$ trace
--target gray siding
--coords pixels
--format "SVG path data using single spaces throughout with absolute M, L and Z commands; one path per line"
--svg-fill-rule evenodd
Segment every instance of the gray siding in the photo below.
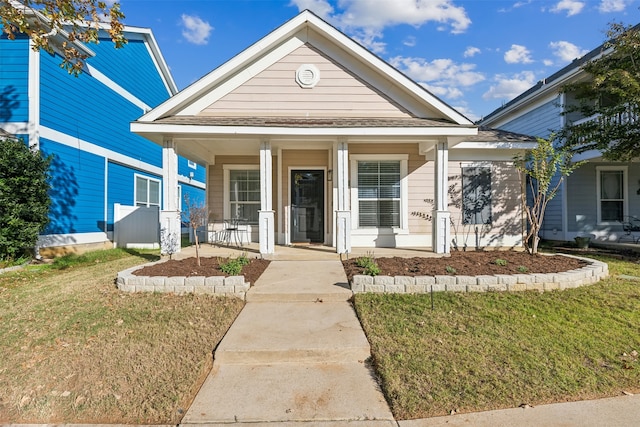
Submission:
M 568 207 L 568 228 L 570 233 L 575 232 L 600 234 L 602 239 L 616 239 L 622 232 L 622 226 L 617 224 L 597 224 L 597 208 L 598 198 L 596 193 L 597 185 L 597 166 L 627 166 L 627 191 L 626 198 L 628 205 L 628 215 L 640 217 L 640 170 L 640 165 L 632 163 L 623 164 L 608 162 L 591 162 L 581 167 L 569 177 L 567 184 L 567 191 L 570 196 Z
M 559 103 L 559 99 L 556 99 L 530 111 L 523 115 L 501 126 L 500 129 L 543 138 L 548 138 L 552 131 L 556 131 L 560 129 L 560 117 L 561 109 Z

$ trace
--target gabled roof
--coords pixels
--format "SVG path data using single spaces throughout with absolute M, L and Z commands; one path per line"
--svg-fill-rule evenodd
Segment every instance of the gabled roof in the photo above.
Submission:
M 129 34 L 129 38 L 133 35 L 140 37 L 145 40 L 151 51 L 153 59 L 163 80 L 171 94 L 176 94 L 178 90 L 177 86 L 166 63 L 151 29 L 147 28 L 128 26 L 124 26 L 123 32 Z M 12 7 L 22 10 L 26 16 L 38 21 L 50 29 L 50 19 L 34 8 L 26 6 L 20 2 L 15 0 L 9 0 Z M 50 40 L 57 48 L 61 49 L 64 42 L 70 42 L 69 33 L 62 28 L 50 36 Z M 96 55 L 94 51 L 89 48 L 86 43 L 75 40 L 71 42 L 79 51 L 88 56 L 92 57 Z M 101 31 L 106 32 L 111 26 L 107 23 L 98 23 L 97 25 Z
M 535 85 L 492 112 L 480 120 L 478 124 L 488 124 L 521 105 L 525 104 L 533 99 L 544 96 L 548 93 L 558 91 L 561 86 L 576 78 L 583 73 L 582 66 L 586 63 L 594 59 L 611 51 L 607 46 L 607 41 L 581 57 L 575 59 L 569 64 L 542 80 L 538 81 Z M 632 28 L 635 29 L 640 29 L 640 23 Z
M 395 91 L 389 97 L 405 97 L 413 103 L 438 112 L 441 117 L 424 117 L 416 114 L 416 118 L 429 119 L 445 119 L 452 125 L 472 126 L 471 121 L 421 86 L 340 31 L 309 11 L 305 10 L 236 56 L 140 118 L 137 123 L 148 123 L 171 116 L 194 115 L 194 111 L 204 107 L 211 102 L 205 96 L 212 91 L 227 93 L 232 89 L 229 79 L 239 73 L 245 73 L 248 80 L 254 71 L 248 71 L 248 67 L 261 59 L 267 61 L 275 61 L 311 38 L 324 40 L 345 52 L 348 57 L 352 58 L 377 73 Z
M 178 88 L 175 82 L 158 44 L 151 29 L 149 28 L 130 26 L 125 26 L 123 31 L 131 38 L 131 34 L 137 35 L 143 38 L 149 47 L 154 61 L 160 74 L 171 94 L 174 95 L 178 92 Z M 101 24 L 101 27 L 105 30 L 108 24 Z

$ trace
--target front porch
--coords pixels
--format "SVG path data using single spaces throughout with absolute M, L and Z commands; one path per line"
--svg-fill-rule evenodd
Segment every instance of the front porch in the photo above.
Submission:
M 262 258 L 281 261 L 317 261 L 338 260 L 350 258 L 356 258 L 360 256 L 372 255 L 377 258 L 382 257 L 400 257 L 404 258 L 419 257 L 439 257 L 448 256 L 448 254 L 435 254 L 430 247 L 410 248 L 375 248 L 353 247 L 350 254 L 338 254 L 334 247 L 326 245 L 276 245 L 276 250 L 271 254 L 260 254 L 260 243 L 253 242 L 242 246 L 218 246 L 203 242 L 200 246 L 199 253 L 201 257 L 236 257 L 244 253 L 250 258 Z M 173 259 L 183 259 L 195 256 L 195 244 L 182 248 L 180 252 L 173 255 Z

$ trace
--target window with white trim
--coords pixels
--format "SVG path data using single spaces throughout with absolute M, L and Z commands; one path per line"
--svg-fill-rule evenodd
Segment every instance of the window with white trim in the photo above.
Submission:
M 491 167 L 470 166 L 468 167 L 462 167 L 462 206 L 463 216 L 462 220 L 463 224 L 490 224 L 492 220 L 491 215 L 492 215 L 491 206 L 492 202 L 491 193 Z
M 160 207 L 160 180 L 155 179 L 148 177 L 139 175 L 135 175 L 134 188 L 135 198 L 134 202 L 135 206 L 144 206 L 148 207 L 152 206 L 156 206 Z
M 399 161 L 357 161 L 358 172 L 358 205 L 359 211 L 358 228 L 379 228 L 400 227 L 400 217 L 401 211 L 400 207 L 401 195 L 400 183 L 401 178 Z
M 626 168 L 614 167 L 597 167 L 597 186 L 598 208 L 598 223 L 612 223 L 621 222 L 626 214 L 627 207 L 626 192 Z
M 258 165 L 241 166 L 225 165 L 225 217 L 230 218 L 239 218 L 246 219 L 249 224 L 258 224 L 259 219 L 260 201 L 261 192 L 260 189 L 260 173 Z

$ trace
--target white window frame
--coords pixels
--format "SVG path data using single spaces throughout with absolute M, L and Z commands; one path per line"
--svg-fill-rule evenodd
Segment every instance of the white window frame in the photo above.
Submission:
M 153 178 L 145 175 L 139 174 L 134 174 L 134 189 L 133 206 L 147 206 L 145 207 L 157 206 L 159 209 L 162 205 L 162 184 L 160 179 Z M 139 203 L 137 199 L 138 189 L 138 177 L 147 181 L 146 186 L 147 197 L 147 201 L 144 205 Z M 150 203 L 149 190 L 149 182 L 154 182 L 158 183 L 158 203 Z
M 193 161 L 187 159 L 187 163 L 189 168 L 193 169 L 197 169 L 197 163 Z
M 224 185 L 223 194 L 224 201 L 223 206 L 223 215 L 224 219 L 228 219 L 232 218 L 231 210 L 230 191 L 229 187 L 230 183 L 230 171 L 235 170 L 260 170 L 260 164 L 224 164 L 223 167 L 223 187 Z M 260 205 L 261 201 L 258 201 L 257 204 Z
M 369 234 L 374 230 L 399 234 L 408 234 L 408 158 L 408 154 L 361 154 L 356 155 L 350 155 L 351 204 L 352 222 L 352 228 L 353 234 Z M 364 228 L 359 228 L 358 167 L 358 161 L 400 161 L 400 227 Z
M 628 216 L 628 166 L 596 166 L 596 182 L 597 214 L 597 221 L 598 225 L 619 225 L 619 222 L 603 221 L 602 219 L 601 204 L 602 200 L 601 197 L 601 172 L 606 171 L 618 171 L 623 173 L 622 204 L 623 202 L 623 217 Z

